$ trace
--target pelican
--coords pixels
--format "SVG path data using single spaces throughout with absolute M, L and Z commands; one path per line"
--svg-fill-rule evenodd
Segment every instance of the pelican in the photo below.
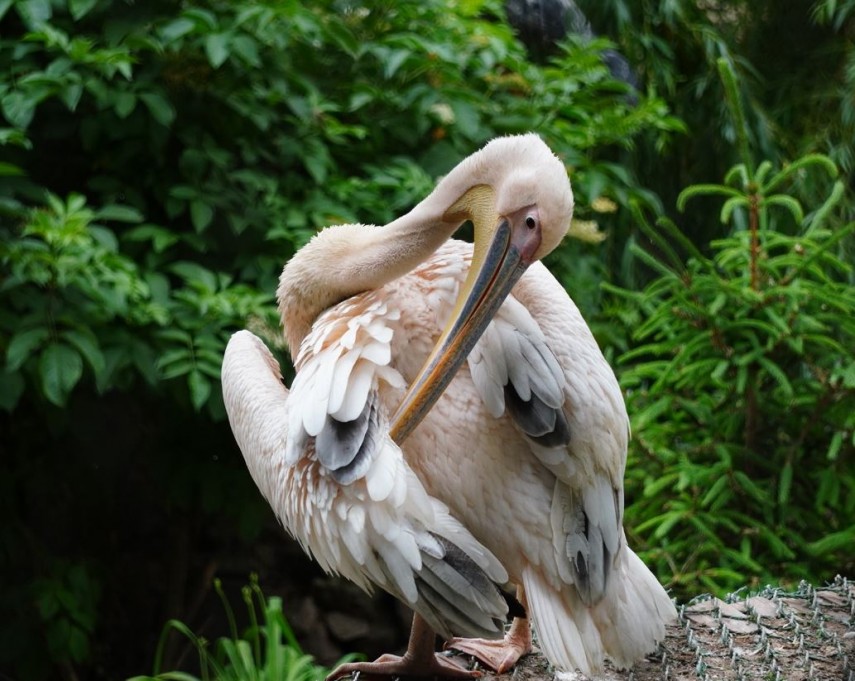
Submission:
M 557 669 L 598 675 L 606 659 L 624 668 L 655 648 L 676 610 L 661 585 L 626 543 L 623 527 L 623 478 L 629 432 L 626 410 L 616 378 L 574 303 L 539 260 L 561 243 L 572 217 L 573 197 L 565 166 L 536 134 L 497 138 L 456 166 L 426 199 L 386 226 L 343 225 L 324 228 L 284 266 L 277 293 L 284 334 L 297 372 L 290 391 L 283 385 L 278 364 L 262 341 L 246 330 L 234 334 L 225 352 L 222 373 L 223 393 L 232 430 L 256 484 L 290 534 L 328 572 L 342 575 L 367 591 L 380 587 L 406 603 L 415 613 L 406 654 L 340 666 L 328 679 L 356 672 L 380 675 L 469 678 L 479 675 L 434 652 L 435 634 L 502 673 L 530 651 L 532 623 L 545 656 Z M 473 245 L 450 238 L 466 220 L 474 225 Z

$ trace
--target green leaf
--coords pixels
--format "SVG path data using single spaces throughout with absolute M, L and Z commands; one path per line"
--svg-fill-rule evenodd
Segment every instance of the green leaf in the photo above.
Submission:
M 761 185 L 772 168 L 773 167 L 771 162 L 767 160 L 763 160 L 759 165 L 755 174 L 755 182 Z M 763 193 L 768 193 L 764 191 Z
M 41 25 L 52 17 L 52 9 L 50 0 L 19 0 L 16 7 L 21 17 L 28 25 L 30 29 L 42 28 Z
M 113 106 L 115 113 L 119 118 L 124 119 L 128 117 L 132 113 L 136 106 L 137 102 L 137 98 L 135 94 L 131 92 L 120 92 L 115 95 Z
M 133 76 L 132 65 L 130 59 L 124 59 L 115 62 L 115 68 L 127 81 L 131 81 Z
M 261 61 L 255 41 L 249 37 L 244 35 L 239 35 L 234 38 L 231 45 L 232 50 L 247 64 L 256 68 L 261 66 Z
M 728 482 L 728 478 L 725 476 L 720 476 L 710 488 L 704 496 L 701 502 L 701 507 L 709 507 L 719 496 L 724 490 Z
M 754 498 L 758 502 L 761 504 L 765 504 L 769 502 L 766 491 L 759 486 L 752 480 L 741 470 L 734 470 L 733 475 L 734 479 L 738 482 L 743 491 Z
M 340 19 L 331 17 L 329 22 L 325 26 L 327 34 L 338 47 L 345 51 L 352 59 L 357 56 L 360 44 L 356 37 Z
M 674 511 L 664 514 L 660 517 L 663 519 L 654 532 L 653 536 L 658 539 L 666 536 L 677 523 L 684 519 L 685 515 L 683 511 Z
M 73 18 L 76 20 L 80 19 L 90 12 L 97 3 L 97 0 L 69 0 L 69 8 Z
M 188 374 L 188 386 L 190 390 L 191 400 L 194 407 L 197 411 L 201 409 L 210 396 L 211 390 L 211 383 L 200 371 L 194 370 Z
M 41 345 L 49 336 L 49 330 L 45 327 L 36 327 L 16 332 L 11 339 L 7 348 L 6 359 L 6 365 L 7 371 L 15 371 L 21 367 L 27 360 L 35 349 Z
M 231 34 L 227 33 L 218 33 L 208 35 L 205 42 L 205 49 L 209 62 L 214 69 L 218 69 L 228 58 L 230 54 Z
M 846 190 L 846 185 L 838 179 L 834 184 L 830 193 L 826 200 L 816 211 L 812 217 L 809 225 L 805 231 L 806 236 L 814 231 L 822 228 L 828 215 L 834 207 L 838 204 L 845 194 Z
M 60 97 L 65 105 L 71 112 L 75 111 L 83 93 L 83 85 L 80 83 L 71 83 L 64 88 L 60 94 Z
M 129 353 L 133 364 L 139 373 L 148 384 L 152 386 L 156 385 L 159 379 L 156 356 L 152 346 L 148 343 L 140 339 L 134 338 L 130 343 Z
M 677 479 L 677 473 L 671 473 L 662 476 L 657 479 L 648 481 L 645 483 L 644 490 L 645 497 L 655 497 L 662 493 L 668 487 L 672 487 Z
M 483 127 L 481 123 L 477 108 L 468 102 L 458 100 L 450 103 L 455 115 L 455 120 L 454 125 L 459 128 L 462 134 L 472 141 L 477 140 L 480 135 Z
M 630 245 L 630 250 L 632 254 L 662 276 L 668 278 L 677 278 L 676 274 L 664 264 L 635 243 Z
M 107 250 L 113 253 L 118 252 L 118 240 L 114 232 L 108 228 L 93 224 L 89 226 L 89 231 L 95 242 L 102 246 Z
M 191 221 L 197 233 L 202 233 L 210 224 L 213 218 L 214 212 L 212 207 L 205 201 L 198 199 L 194 199 L 190 204 Z
M 757 357 L 757 361 L 765 370 L 768 374 L 772 376 L 784 392 L 786 398 L 791 398 L 794 393 L 793 388 L 785 373 L 776 363 L 761 354 Z
M 196 26 L 196 22 L 191 19 L 185 17 L 181 17 L 170 22 L 160 29 L 160 33 L 161 39 L 165 42 L 172 42 L 194 30 Z
M 206 29 L 206 32 L 211 31 L 217 26 L 217 17 L 210 11 L 197 7 L 193 7 L 185 11 L 185 16 L 194 20 L 199 25 Z
M 354 112 L 375 101 L 375 94 L 368 91 L 358 91 L 352 94 L 351 94 L 348 106 L 349 111 Z
M 743 207 L 747 208 L 749 205 L 749 200 L 744 196 L 740 195 L 729 199 L 723 204 L 720 214 L 720 223 L 725 224 L 730 220 L 733 210 L 738 207 Z
M 160 94 L 152 92 L 146 92 L 139 96 L 146 106 L 154 119 L 159 123 L 165 127 L 170 127 L 176 116 L 176 111 L 170 102 Z
M 326 181 L 331 163 L 330 155 L 326 145 L 316 138 L 307 139 L 305 146 L 306 150 L 302 160 L 308 171 L 314 180 L 319 185 L 323 185 Z
M 78 627 L 72 626 L 68 633 L 68 637 L 66 644 L 72 660 L 78 664 L 85 661 L 89 655 L 89 639 L 84 631 Z
M 83 362 L 78 352 L 64 343 L 53 343 L 44 350 L 41 355 L 39 368 L 43 393 L 48 400 L 57 406 L 64 406 L 70 392 L 82 376 Z
M 168 362 L 158 362 L 158 374 L 161 380 L 169 380 L 192 373 L 195 369 L 195 363 L 189 351 L 184 352 L 184 359 L 178 359 Z
M 839 550 L 849 551 L 855 543 L 855 527 L 851 527 L 845 530 L 828 534 L 823 538 L 808 545 L 808 549 L 812 554 L 820 556 Z
M 732 197 L 744 197 L 743 193 L 733 188 L 722 185 L 708 184 L 697 184 L 684 189 L 679 195 L 677 201 L 677 207 L 680 212 L 684 211 L 688 200 L 697 196 L 706 195 L 718 195 Z
M 62 337 L 77 349 L 83 356 L 92 369 L 96 377 L 101 375 L 106 369 L 106 365 L 104 357 L 100 349 L 97 338 L 91 330 L 82 328 L 63 331 Z
M 116 204 L 109 204 L 102 207 L 95 212 L 95 219 L 106 220 L 121 222 L 136 223 L 143 221 L 143 215 L 135 208 L 128 206 Z
M 4 162 L 0 162 L 0 177 L 21 176 L 25 175 L 24 171 L 18 166 L 8 163 Z
M 196 263 L 187 261 L 180 261 L 170 265 L 170 270 L 182 277 L 188 283 L 197 283 L 209 290 L 214 292 L 217 288 L 217 282 L 215 274 L 211 271 Z
M 786 179 L 795 175 L 797 171 L 812 165 L 817 165 L 823 168 L 831 178 L 835 178 L 839 175 L 839 171 L 836 165 L 829 157 L 822 154 L 807 154 L 788 165 L 771 178 L 768 184 L 763 187 L 763 193 L 769 193 L 774 189 L 782 182 Z
M 15 0 L 0 0 L 0 21 L 2 19 L 12 5 Z
M 642 207 L 637 200 L 633 200 L 630 204 L 630 208 L 637 225 L 643 232 L 670 261 L 672 266 L 679 270 L 683 268 L 683 264 L 666 235 L 660 230 L 655 229 L 650 225 L 645 216 Z
M 682 231 L 673 221 L 664 216 L 657 219 L 656 224 L 661 228 L 687 252 L 690 259 L 694 259 L 696 262 L 712 269 L 712 265 L 707 257 L 705 257 L 697 247 Z
M 673 403 L 670 396 L 665 396 L 648 405 L 644 408 L 635 412 L 632 419 L 634 431 L 643 431 L 648 425 L 673 408 Z
M 826 456 L 829 461 L 836 461 L 844 441 L 844 431 L 839 430 L 833 434 Z
M 123 234 L 123 238 L 127 240 L 136 242 L 150 240 L 155 253 L 161 253 L 179 241 L 180 237 L 173 232 L 162 227 L 154 225 L 146 224 L 135 228 Z
M 5 118 L 13 125 L 22 129 L 26 129 L 32 120 L 37 102 L 33 96 L 16 90 L 13 90 L 4 96 L 0 102 Z
M 387 80 L 393 78 L 399 69 L 407 59 L 411 56 L 411 52 L 409 50 L 402 49 L 398 50 L 390 50 L 383 56 L 383 64 L 384 76 Z
M 796 224 L 800 225 L 804 218 L 804 214 L 801 205 L 797 199 L 787 195 L 780 194 L 766 197 L 765 202 L 768 205 L 774 205 L 784 207 L 791 213 Z

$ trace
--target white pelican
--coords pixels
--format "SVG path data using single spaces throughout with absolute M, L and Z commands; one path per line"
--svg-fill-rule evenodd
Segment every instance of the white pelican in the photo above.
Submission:
M 374 674 L 468 678 L 477 675 L 434 653 L 435 635 L 480 637 L 449 642 L 503 672 L 531 649 L 530 618 L 545 656 L 559 669 L 598 674 L 605 658 L 624 668 L 655 648 L 675 610 L 664 589 L 626 544 L 623 528 L 623 480 L 629 423 L 617 381 L 573 301 L 539 261 L 563 239 L 572 216 L 573 198 L 565 168 L 536 134 L 496 139 L 455 167 L 415 209 L 385 226 L 342 225 L 323 229 L 285 265 L 278 290 L 279 311 L 297 372 L 290 391 L 282 383 L 278 365 L 260 339 L 247 331 L 236 332 L 225 351 L 222 376 L 224 397 L 232 429 L 256 483 L 290 534 L 329 572 L 340 574 L 367 590 L 379 585 L 416 611 L 407 654 L 339 667 L 330 679 L 356 671 Z M 474 221 L 475 246 L 449 238 L 466 219 Z M 515 584 L 518 602 L 500 593 L 496 584 Z M 520 615 L 502 639 L 508 614 Z

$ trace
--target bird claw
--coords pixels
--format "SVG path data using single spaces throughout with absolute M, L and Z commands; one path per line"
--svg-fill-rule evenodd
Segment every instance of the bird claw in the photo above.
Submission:
M 434 655 L 426 661 L 414 659 L 406 656 L 400 657 L 386 653 L 373 662 L 363 662 L 347 663 L 339 666 L 326 677 L 325 681 L 335 681 L 349 675 L 353 675 L 352 681 L 357 681 L 362 676 L 368 679 L 378 678 L 382 679 L 395 678 L 405 679 L 418 678 L 438 678 L 464 680 L 479 678 L 484 674 L 479 671 L 466 669 L 451 661 L 446 656 Z

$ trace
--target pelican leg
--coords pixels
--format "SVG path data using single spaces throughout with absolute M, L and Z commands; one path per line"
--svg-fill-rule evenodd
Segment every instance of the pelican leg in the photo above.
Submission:
M 532 641 L 530 624 L 528 618 L 522 617 L 515 617 L 503 640 L 453 638 L 446 643 L 445 647 L 450 648 L 471 655 L 501 675 L 513 668 L 520 658 L 532 651 Z M 516 597 L 520 604 L 527 609 L 527 604 L 524 590 L 522 586 L 518 586 Z
M 359 662 L 340 665 L 327 676 L 325 681 L 333 681 L 358 672 L 369 677 L 380 677 L 425 678 L 440 677 L 450 679 L 472 679 L 482 676 L 481 672 L 462 668 L 446 657 L 436 655 L 434 648 L 436 635 L 419 615 L 415 613 L 407 649 L 402 657 L 389 654 L 383 655 L 373 662 Z

